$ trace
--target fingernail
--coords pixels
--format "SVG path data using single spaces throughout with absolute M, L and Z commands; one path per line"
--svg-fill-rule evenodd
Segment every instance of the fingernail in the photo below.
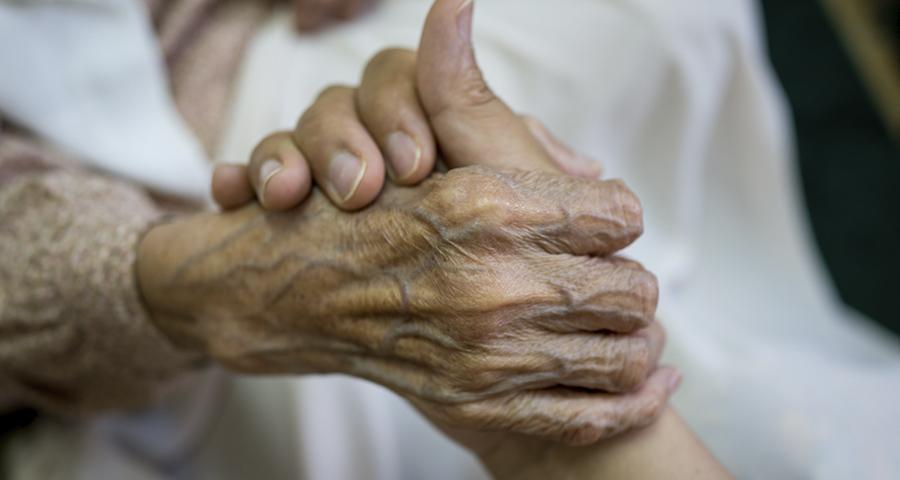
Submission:
M 389 135 L 386 142 L 387 152 L 390 159 L 390 170 L 395 179 L 404 180 L 414 174 L 418 168 L 422 154 L 421 149 L 415 141 L 410 136 L 403 132 L 396 132 Z
M 259 173 L 259 184 L 257 188 L 257 192 L 261 200 L 264 200 L 267 186 L 271 179 L 281 171 L 282 166 L 281 162 L 275 159 L 267 159 L 261 165 Z
M 341 201 L 347 201 L 354 194 L 360 183 L 365 173 L 365 165 L 359 158 L 347 152 L 340 152 L 332 157 L 329 167 L 328 177 L 332 187 Z
M 676 391 L 680 385 L 682 381 L 682 374 L 676 370 L 672 370 L 668 377 L 667 384 L 668 391 L 670 395 Z
M 472 24 L 474 5 L 473 0 L 466 0 L 458 7 L 457 14 L 458 28 L 462 39 L 467 42 L 471 42 Z

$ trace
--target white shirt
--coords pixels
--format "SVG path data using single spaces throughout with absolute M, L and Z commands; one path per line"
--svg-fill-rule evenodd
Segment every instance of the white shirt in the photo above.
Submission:
M 483 0 L 476 4 L 475 40 L 478 58 L 493 89 L 517 110 L 537 116 L 568 143 L 604 162 L 607 176 L 624 178 L 643 200 L 647 234 L 627 252 L 660 276 L 661 288 L 659 315 L 670 336 L 665 361 L 679 366 L 686 378 L 674 404 L 714 453 L 738 478 L 900 478 L 900 357 L 897 346 L 840 305 L 813 249 L 800 204 L 787 110 L 766 59 L 755 4 L 748 0 L 567 0 L 563 1 Z M 441 437 L 404 402 L 380 387 L 341 376 L 288 380 L 237 379 L 226 398 L 179 410 L 192 419 L 215 405 L 223 411 L 212 418 L 195 454 L 170 461 L 185 478 L 286 478 L 353 479 L 482 478 L 485 474 L 470 455 Z M 313 36 L 296 37 L 287 12 L 276 14 L 259 32 L 249 48 L 218 160 L 246 160 L 254 144 L 270 131 L 290 128 L 320 90 L 331 83 L 357 83 L 366 60 L 385 46 L 416 46 L 429 1 L 387 0 L 368 18 Z M 57 430 L 32 441 L 45 446 L 31 459 L 59 456 L 61 437 L 82 447 L 65 457 L 74 478 L 96 478 L 126 471 L 135 478 L 161 478 L 160 469 L 117 447 L 128 427 L 93 426 L 64 436 Z M 160 419 L 143 415 L 114 424 L 157 425 Z

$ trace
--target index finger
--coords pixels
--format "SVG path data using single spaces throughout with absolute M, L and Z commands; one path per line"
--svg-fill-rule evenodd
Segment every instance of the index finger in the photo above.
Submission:
M 450 170 L 444 177 L 440 187 L 424 198 L 425 206 L 440 212 L 447 225 L 485 225 L 478 229 L 479 234 L 493 236 L 497 239 L 529 245 L 553 254 L 587 255 L 606 256 L 621 250 L 636 240 L 643 232 L 642 208 L 637 196 L 620 180 L 598 180 L 530 170 L 486 168 L 481 165 Z

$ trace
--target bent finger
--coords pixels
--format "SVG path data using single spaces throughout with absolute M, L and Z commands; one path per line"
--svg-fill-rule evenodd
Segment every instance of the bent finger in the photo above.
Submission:
M 535 348 L 551 358 L 555 356 L 567 365 L 557 383 L 565 386 L 596 390 L 613 393 L 626 393 L 636 391 L 656 369 L 665 344 L 665 332 L 659 322 L 653 322 L 649 327 L 629 335 L 606 333 L 579 333 L 558 336 Z
M 436 146 L 427 117 L 419 102 L 415 82 L 416 55 L 413 51 L 391 48 L 376 55 L 367 66 L 356 97 L 359 115 L 383 152 L 391 178 L 398 184 L 413 185 L 427 177 L 433 171 L 436 154 Z
M 214 201 L 224 210 L 231 210 L 242 206 L 252 201 L 255 197 L 254 192 L 249 182 L 248 171 L 246 165 L 232 164 L 220 164 L 215 167 L 212 178 L 212 193 Z
M 294 140 L 308 160 L 316 182 L 336 205 L 346 210 L 355 210 L 368 206 L 378 195 L 383 187 L 385 171 L 384 162 L 381 152 L 357 114 L 354 99 L 355 93 L 353 88 L 334 86 L 325 90 L 301 118 L 293 134 Z
M 592 257 L 566 254 L 554 255 L 542 262 L 535 262 L 527 266 L 533 278 L 540 278 L 539 291 L 535 293 L 535 298 L 544 298 L 546 304 L 555 306 L 544 311 L 534 310 L 531 322 L 549 331 L 564 333 L 593 332 L 605 331 L 627 334 L 646 328 L 654 322 L 659 294 L 657 278 L 637 262 L 618 257 Z
M 665 409 L 670 395 L 677 389 L 681 376 L 676 370 L 667 367 L 656 370 L 642 387 L 632 394 L 613 394 L 560 388 L 520 392 L 508 397 L 494 399 L 456 407 L 472 429 L 514 432 L 548 439 L 574 446 L 586 446 L 631 430 L 649 425 L 661 416 Z
M 549 172 L 560 172 L 559 168 L 531 133 L 523 121 L 489 88 L 477 63 L 471 41 L 473 10 L 473 2 L 465 0 L 437 0 L 428 14 L 418 50 L 417 71 L 417 86 L 421 100 L 448 166 L 453 168 L 475 165 L 498 167 L 511 167 Z
M 311 177 L 309 167 L 305 158 L 293 141 L 289 132 L 278 132 L 265 137 L 253 151 L 248 169 L 248 177 L 263 208 L 273 211 L 281 211 L 290 209 L 296 206 L 306 198 L 311 188 Z

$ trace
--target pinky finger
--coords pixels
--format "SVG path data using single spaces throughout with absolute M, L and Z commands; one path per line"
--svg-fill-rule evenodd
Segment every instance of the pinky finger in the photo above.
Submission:
M 231 164 L 221 164 L 216 166 L 212 178 L 212 194 L 215 201 L 223 210 L 231 210 L 242 206 L 250 202 L 255 199 L 254 193 L 249 181 L 247 168 L 245 165 Z
M 626 394 L 615 394 L 560 388 L 519 392 L 510 397 L 493 399 L 457 407 L 467 410 L 464 416 L 476 423 L 468 427 L 484 430 L 485 425 L 491 430 L 508 431 L 539 437 L 574 446 L 587 446 L 628 431 L 650 425 L 661 416 L 666 409 L 669 397 L 678 387 L 681 377 L 675 369 L 665 367 L 657 369 L 637 392 Z

